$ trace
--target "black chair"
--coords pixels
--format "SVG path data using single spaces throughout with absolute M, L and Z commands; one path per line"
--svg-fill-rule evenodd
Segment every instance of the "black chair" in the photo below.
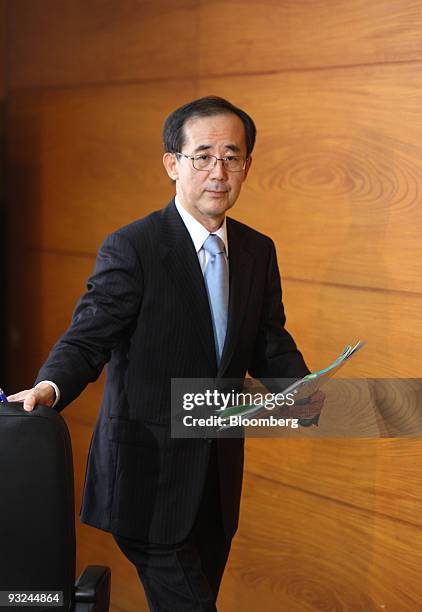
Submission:
M 88 566 L 75 583 L 75 564 L 76 544 L 75 531 L 73 465 L 70 436 L 65 422 L 57 412 L 44 406 L 38 406 L 31 412 L 24 411 L 21 402 L 0 403 L 0 591 L 14 593 L 30 592 L 35 594 L 29 600 L 37 603 L 36 610 L 48 610 L 59 603 L 53 599 L 55 592 L 62 592 L 62 604 L 59 609 L 74 612 L 107 612 L 109 608 L 111 573 L 108 567 Z M 18 605 L 15 597 L 14 610 L 29 610 L 28 606 Z M 0 609 L 7 595 L 1 594 Z M 46 592 L 37 597 L 36 592 Z

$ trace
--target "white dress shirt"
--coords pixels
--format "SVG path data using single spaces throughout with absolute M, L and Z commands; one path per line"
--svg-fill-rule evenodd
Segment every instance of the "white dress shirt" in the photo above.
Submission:
M 210 234 L 210 232 L 185 209 L 181 203 L 177 194 L 175 200 L 175 205 L 190 235 L 197 253 L 202 272 L 204 273 L 207 264 L 210 257 L 210 254 L 202 246 Z M 226 225 L 226 218 L 224 217 L 223 223 L 219 229 L 212 233 L 218 236 L 223 242 L 225 246 L 226 255 L 228 258 L 228 245 Z

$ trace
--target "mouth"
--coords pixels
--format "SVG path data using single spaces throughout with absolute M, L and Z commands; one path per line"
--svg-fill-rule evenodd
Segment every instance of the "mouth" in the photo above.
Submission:
M 213 195 L 219 196 L 223 196 L 224 194 L 228 193 L 227 190 L 206 190 L 207 192 Z

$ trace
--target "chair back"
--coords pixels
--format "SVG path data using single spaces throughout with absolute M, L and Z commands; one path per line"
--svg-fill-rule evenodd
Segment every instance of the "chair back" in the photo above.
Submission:
M 54 409 L 38 406 L 31 412 L 24 411 L 22 402 L 0 403 L 0 590 L 16 593 L 28 592 L 63 593 L 63 610 L 71 610 L 73 606 L 75 571 L 76 542 L 75 536 L 73 465 L 70 436 L 64 420 Z M 39 604 L 38 609 L 48 610 L 55 604 L 46 602 L 45 607 Z M 12 606 L 17 610 L 28 610 L 28 607 Z

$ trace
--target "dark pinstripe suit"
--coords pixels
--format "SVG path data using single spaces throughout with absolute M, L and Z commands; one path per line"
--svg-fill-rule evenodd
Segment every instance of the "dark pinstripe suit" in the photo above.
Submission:
M 274 246 L 269 238 L 234 220 L 227 219 L 229 247 L 230 284 L 229 320 L 225 348 L 217 371 L 211 319 L 203 277 L 192 241 L 172 201 L 167 207 L 123 228 L 106 238 L 99 252 L 95 270 L 88 282 L 88 290 L 77 305 L 71 326 L 53 349 L 36 380 L 54 380 L 62 392 L 58 411 L 76 398 L 88 382 L 95 380 L 108 361 L 104 398 L 91 443 L 81 515 L 82 521 L 102 529 L 147 542 L 171 544 L 184 539 L 192 527 L 200 502 L 211 446 L 203 439 L 169 439 L 170 378 L 212 377 L 243 378 L 247 370 L 255 377 L 299 377 L 309 372 L 290 335 L 285 330 L 279 277 Z M 219 462 L 226 465 L 221 475 L 221 500 L 226 533 L 231 538 L 237 527 L 243 465 L 243 440 L 220 440 L 217 446 Z

